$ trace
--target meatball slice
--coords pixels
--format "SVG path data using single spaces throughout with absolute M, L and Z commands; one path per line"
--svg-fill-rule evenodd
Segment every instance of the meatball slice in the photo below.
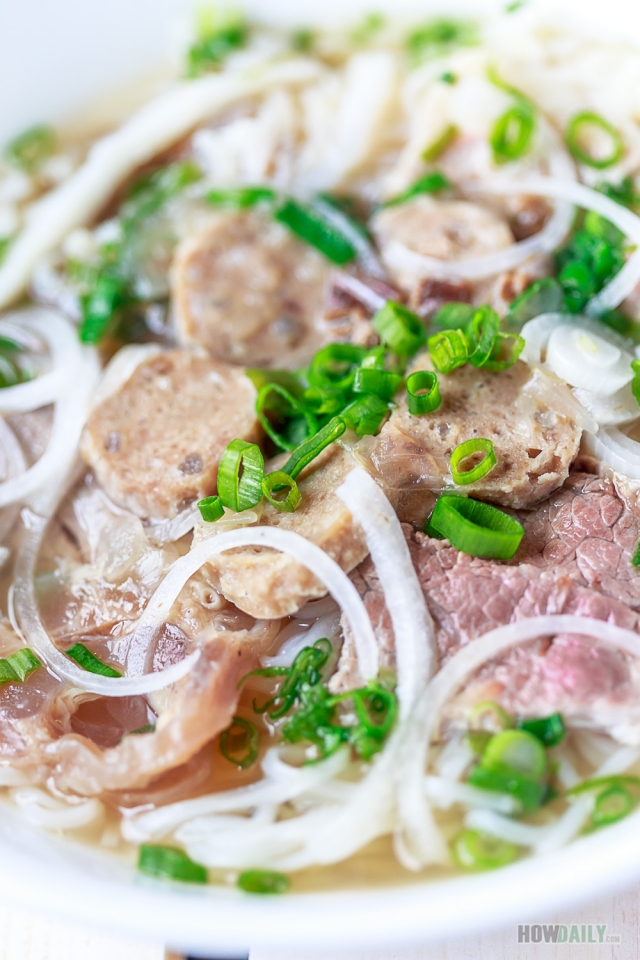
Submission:
M 228 443 L 236 438 L 254 441 L 261 435 L 255 413 L 256 390 L 242 370 L 218 363 L 208 357 L 186 349 L 177 349 L 156 354 L 141 362 L 122 386 L 94 409 L 85 428 L 81 443 L 82 454 L 108 495 L 117 503 L 143 518 L 169 519 L 193 501 L 212 494 L 215 490 L 219 461 Z
M 519 361 L 512 368 L 499 372 L 491 372 L 466 365 L 438 378 L 442 402 L 437 410 L 417 417 L 409 413 L 406 396 L 396 395 L 397 407 L 381 430 L 371 454 L 373 462 L 387 488 L 402 497 L 401 518 L 422 523 L 433 505 L 433 495 L 446 489 L 512 508 L 529 507 L 548 496 L 563 484 L 578 450 L 582 431 L 577 406 L 568 387 Z M 497 465 L 479 481 L 459 487 L 453 481 L 449 467 L 452 450 L 464 441 L 480 437 L 493 441 Z M 428 352 L 416 358 L 412 370 L 433 369 Z
M 199 343 L 215 357 L 228 363 L 256 366 L 294 367 L 305 363 L 320 345 L 323 305 L 329 274 L 328 265 L 319 253 L 296 238 L 282 225 L 255 211 L 244 211 L 220 216 L 207 230 L 183 243 L 176 255 L 173 272 L 173 296 L 178 336 L 182 341 Z

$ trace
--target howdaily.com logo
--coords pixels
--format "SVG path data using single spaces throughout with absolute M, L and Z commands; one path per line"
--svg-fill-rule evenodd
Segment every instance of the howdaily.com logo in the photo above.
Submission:
M 590 944 L 619 943 L 622 938 L 617 934 L 607 934 L 607 924 L 528 924 L 526 925 L 518 925 L 518 943 L 571 943 Z

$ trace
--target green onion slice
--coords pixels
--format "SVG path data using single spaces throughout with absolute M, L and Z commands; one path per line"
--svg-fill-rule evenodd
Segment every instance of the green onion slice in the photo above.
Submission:
M 412 356 L 423 345 L 425 338 L 425 328 L 419 317 L 407 308 L 394 301 L 387 301 L 384 307 L 379 310 L 373 317 L 371 321 L 373 327 L 383 343 L 395 354 L 402 357 Z
M 486 438 L 473 438 L 460 444 L 452 451 L 450 459 L 450 467 L 453 480 L 457 485 L 466 485 L 481 479 L 489 473 L 497 463 L 493 442 Z M 482 459 L 474 466 L 466 470 L 461 470 L 460 466 L 463 462 L 478 453 L 484 453 Z
M 563 297 L 563 289 L 556 279 L 548 277 L 536 281 L 524 291 L 521 295 L 511 302 L 507 316 L 507 322 L 511 328 L 519 331 L 526 322 L 544 313 L 558 312 L 561 308 Z
M 295 511 L 301 500 L 301 494 L 296 482 L 291 476 L 283 471 L 276 471 L 265 476 L 262 482 L 262 491 L 268 502 L 280 512 L 291 513 Z M 276 496 L 277 493 L 286 489 L 288 491 L 285 498 L 280 498 Z
M 617 783 L 607 788 L 600 793 L 596 799 L 592 815 L 592 821 L 595 827 L 607 826 L 620 820 L 627 816 L 633 809 L 635 802 L 629 790 Z
M 548 793 L 548 785 L 542 780 L 529 778 L 515 770 L 506 768 L 491 770 L 485 767 L 483 761 L 486 750 L 485 746 L 481 762 L 472 770 L 467 779 L 469 784 L 478 788 L 494 792 L 505 793 L 511 796 L 518 802 L 520 809 L 524 812 L 531 812 L 539 808 L 544 801 Z
M 288 199 L 275 211 L 274 218 L 289 228 L 293 233 L 318 250 L 328 259 L 339 265 L 343 265 L 355 259 L 357 252 L 351 241 L 325 220 L 320 215 L 317 211 L 294 200 Z
M 310 386 L 304 392 L 302 398 L 303 405 L 312 411 L 314 415 L 319 417 L 326 416 L 330 417 L 341 412 L 346 404 L 345 392 L 337 388 L 329 387 Z
M 344 343 L 334 343 L 326 346 L 317 351 L 312 360 L 307 375 L 310 385 L 326 389 L 333 389 L 345 391 L 352 387 L 356 372 L 367 353 L 366 349 L 356 345 Z
M 237 880 L 237 887 L 247 893 L 258 894 L 281 894 L 287 892 L 292 884 L 286 875 L 277 872 L 255 869 L 245 871 L 240 874 Z
M 490 731 L 495 733 L 512 728 L 514 724 L 513 718 L 495 701 L 487 700 L 479 703 L 473 706 L 468 715 L 468 722 L 470 727 L 475 730 Z
M 573 117 L 567 128 L 565 137 L 568 148 L 575 159 L 579 162 L 596 169 L 605 169 L 617 163 L 622 158 L 624 151 L 624 145 L 620 133 L 605 119 L 599 114 L 592 112 L 582 112 Z M 586 140 L 590 133 L 595 132 L 600 135 L 604 134 L 610 141 L 610 149 L 608 155 L 600 156 L 590 152 Z
M 436 374 L 430 371 L 416 371 L 407 378 L 406 385 L 409 412 L 413 415 L 420 415 L 431 412 L 439 408 L 442 402 Z
M 362 367 L 355 372 L 353 387 L 354 394 L 374 394 L 384 400 L 390 400 L 401 385 L 403 379 L 401 375 L 392 372 Z
M 631 562 L 636 568 L 640 569 L 640 540 L 636 547 L 635 553 L 631 560 Z M 636 396 L 634 391 L 634 395 L 638 403 L 640 404 L 640 399 Z
M 235 16 L 226 23 L 216 22 L 215 14 L 209 9 L 205 9 L 204 13 L 199 14 L 201 22 L 198 32 L 198 39 L 188 51 L 187 60 L 187 70 L 189 78 L 197 77 L 209 71 L 218 69 L 226 58 L 234 51 L 243 47 L 249 36 L 249 30 L 244 21 Z
M 518 722 L 518 728 L 522 730 L 526 731 L 536 737 L 545 747 L 549 748 L 557 745 L 562 742 L 566 734 L 566 730 L 562 715 L 557 712 L 549 716 L 541 718 L 529 719 L 522 720 Z
M 469 345 L 464 332 L 458 329 L 447 329 L 429 337 L 427 344 L 432 362 L 437 372 L 445 374 L 450 372 L 466 363 L 469 352 Z
M 76 643 L 69 648 L 66 652 L 67 655 L 81 666 L 86 671 L 103 676 L 112 678 L 121 677 L 122 673 L 99 659 L 82 643 Z
M 539 739 L 531 733 L 521 729 L 517 730 L 509 729 L 495 734 L 488 744 L 482 758 L 482 766 L 487 770 L 499 772 L 514 771 L 521 775 L 533 780 L 539 780 L 545 775 L 547 768 L 547 762 L 545 749 Z
M 485 365 L 491 356 L 499 334 L 500 318 L 490 306 L 486 305 L 479 308 L 473 316 L 466 331 L 469 348 L 468 362 L 477 368 Z
M 499 332 L 496 336 L 490 356 L 482 365 L 484 369 L 493 372 L 497 372 L 511 368 L 518 360 L 525 346 L 525 339 L 516 333 L 505 333 Z
M 247 769 L 257 760 L 259 749 L 259 733 L 255 725 L 242 717 L 235 716 L 229 727 L 220 734 L 220 751 L 223 757 L 240 769 Z
M 445 329 L 458 329 L 465 328 L 476 313 L 476 307 L 468 303 L 462 302 L 450 302 L 443 305 L 434 315 L 432 319 L 433 324 Z
M 279 383 L 271 382 L 266 384 L 260 389 L 256 402 L 256 414 L 264 430 L 277 446 L 285 450 L 294 450 L 303 438 L 314 436 L 318 428 L 316 418 L 309 408 Z M 276 429 L 272 420 L 280 421 L 281 429 Z
M 422 156 L 423 160 L 427 163 L 432 163 L 439 159 L 442 154 L 451 146 L 458 136 L 459 131 L 456 125 L 450 124 L 445 129 L 441 135 L 437 138 L 423 151 Z M 447 186 L 439 189 L 449 189 L 450 185 L 444 176 L 440 175 L 447 182 Z
M 328 446 L 344 433 L 346 429 L 345 420 L 341 417 L 333 417 L 324 427 L 302 444 L 296 448 L 282 468 L 282 472 L 288 475 L 291 479 L 295 479 L 306 466 L 310 463 Z
M 455 548 L 469 555 L 506 561 L 514 556 L 524 535 L 524 527 L 516 520 L 496 507 L 465 497 L 449 494 L 440 497 L 426 527 L 426 532 L 433 537 L 433 530 L 441 537 L 446 537 Z
M 474 871 L 490 870 L 502 867 L 514 861 L 518 855 L 518 848 L 513 844 L 469 828 L 465 828 L 457 833 L 451 843 L 452 854 L 457 864 L 464 869 Z
M 247 368 L 244 372 L 247 377 L 251 380 L 258 392 L 262 389 L 265 385 L 275 383 L 282 387 L 300 401 L 304 392 L 304 388 L 298 375 L 289 370 Z
M 215 206 L 222 206 L 234 209 L 245 209 L 273 203 L 277 198 L 277 192 L 269 187 L 259 186 L 250 186 L 221 190 L 211 190 L 206 195 L 207 202 Z
M 12 682 L 24 682 L 31 673 L 43 665 L 30 648 L 24 648 L 7 657 L 0 659 L 0 684 Z
M 47 159 L 55 152 L 57 139 L 55 131 L 50 127 L 39 123 L 25 131 L 7 144 L 4 151 L 5 157 L 9 163 L 29 173 L 34 172 Z
M 122 277 L 109 268 L 99 276 L 91 293 L 82 299 L 82 318 L 79 330 L 80 341 L 87 344 L 96 344 L 103 338 L 116 310 L 122 305 L 126 298 L 126 284 Z
M 183 851 L 175 847 L 152 844 L 141 844 L 139 851 L 138 868 L 140 872 L 153 877 L 191 883 L 205 884 L 207 880 L 207 871 L 205 867 L 192 861 Z
M 368 435 L 376 436 L 381 427 L 383 422 L 389 413 L 389 405 L 375 394 L 369 394 L 356 400 L 343 409 L 341 418 L 361 437 Z
M 259 503 L 262 498 L 262 480 L 264 476 L 264 460 L 260 447 L 237 438 L 227 446 L 220 462 L 217 481 L 218 494 L 223 505 L 237 512 L 247 510 Z
M 450 182 L 440 171 L 434 171 L 425 175 L 419 179 L 403 192 L 387 201 L 382 205 L 385 207 L 395 206 L 406 202 L 417 196 L 425 194 L 432 194 L 453 188 Z M 443 143 L 438 153 L 442 153 L 450 143 Z M 457 135 L 457 131 L 455 127 L 447 128 L 454 131 L 453 136 L 451 136 L 449 142 Z M 441 141 L 437 141 L 429 150 L 433 150 L 434 146 L 438 145 Z
M 199 501 L 197 505 L 203 520 L 207 522 L 215 522 L 222 518 L 224 514 L 224 508 L 221 500 L 219 496 L 210 496 Z
M 566 791 L 567 796 L 577 795 L 601 788 L 607 788 L 611 786 L 624 785 L 628 788 L 632 787 L 640 790 L 640 777 L 626 774 L 615 774 L 607 776 L 592 778 L 574 786 Z
M 520 98 L 495 122 L 491 132 L 490 143 L 492 148 L 494 163 L 500 165 L 520 159 L 529 152 L 536 126 L 535 110 L 527 100 Z

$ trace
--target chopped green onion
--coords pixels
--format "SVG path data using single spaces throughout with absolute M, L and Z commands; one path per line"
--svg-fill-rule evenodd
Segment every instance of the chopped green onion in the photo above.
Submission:
M 432 163 L 439 159 L 442 154 L 451 146 L 458 136 L 459 130 L 454 124 L 449 124 L 440 136 L 433 141 L 422 153 L 422 159 L 427 163 Z M 449 189 L 452 187 L 446 177 L 441 174 L 437 174 L 447 184 L 437 189 Z M 436 192 L 432 189 L 425 192 Z
M 124 229 L 129 232 L 143 221 L 157 213 L 162 206 L 188 186 L 198 181 L 202 175 L 200 168 L 191 160 L 184 160 L 162 166 L 136 183 L 122 207 L 119 215 Z
M 57 140 L 55 131 L 49 126 L 39 124 L 28 129 L 7 144 L 4 153 L 5 157 L 9 163 L 29 173 L 36 171 L 41 164 L 55 152 Z
M 212 205 L 228 207 L 234 209 L 245 209 L 264 204 L 273 203 L 277 198 L 276 191 L 268 187 L 254 186 L 256 187 L 242 187 L 223 190 L 211 190 L 206 195 L 206 200 Z
M 439 408 L 442 403 L 436 374 L 430 371 L 416 371 L 407 378 L 406 385 L 409 412 L 413 415 L 420 415 L 431 412 Z
M 360 757 L 366 761 L 370 760 L 381 748 L 386 738 L 393 728 L 397 719 L 398 703 L 396 695 L 391 691 L 386 689 L 376 681 L 372 681 L 366 687 L 348 692 L 333 698 L 331 702 L 335 703 L 349 699 L 353 704 L 358 723 L 349 729 L 348 739 Z
M 633 378 L 631 382 L 631 386 L 632 392 L 637 403 L 640 405 L 640 360 L 634 360 L 631 362 L 631 366 L 633 373 Z M 632 561 L 636 566 L 640 566 L 640 544 Z
M 348 425 L 361 437 L 368 435 L 376 435 L 389 412 L 388 404 L 374 394 L 362 396 L 343 409 L 342 416 Z
M 322 388 L 332 388 L 345 391 L 352 387 L 356 372 L 367 352 L 363 347 L 346 343 L 333 343 L 326 346 L 317 351 L 311 362 L 307 375 L 310 384 Z
M 459 329 L 448 329 L 437 333 L 428 338 L 427 345 L 432 362 L 437 372 L 447 374 L 466 363 L 469 353 L 469 345 L 464 332 Z
M 505 13 L 512 13 L 517 11 L 522 8 L 526 5 L 527 0 L 513 0 L 505 6 Z
M 219 496 L 210 496 L 199 501 L 197 505 L 203 520 L 207 522 L 215 522 L 222 518 L 224 514 L 224 508 L 221 500 Z
M 634 799 L 629 791 L 621 785 L 613 785 L 599 793 L 592 814 L 592 821 L 595 827 L 607 826 L 624 818 L 634 809 Z
M 262 482 L 262 491 L 267 500 L 280 512 L 293 513 L 301 501 L 301 494 L 295 480 L 288 474 L 283 471 L 277 471 L 266 475 Z M 286 489 L 288 490 L 286 497 L 282 500 L 276 496 L 276 493 Z
M 247 510 L 259 503 L 262 498 L 262 480 L 264 476 L 264 459 L 260 448 L 255 444 L 237 438 L 228 445 L 220 461 L 217 480 L 218 494 L 223 505 L 237 512 Z
M 563 297 L 563 289 L 556 279 L 548 277 L 536 281 L 510 304 L 507 316 L 509 326 L 519 331 L 526 322 L 544 313 L 558 312 L 561 308 Z
M 275 383 L 284 388 L 298 400 L 300 401 L 304 392 L 304 388 L 298 376 L 291 371 L 287 370 L 263 369 L 257 369 L 248 368 L 243 372 L 252 382 L 258 392 L 267 384 Z
M 211 70 L 219 69 L 225 59 L 236 50 L 241 48 L 246 44 L 249 34 L 248 28 L 244 21 L 238 18 L 228 19 L 226 23 L 218 20 L 211 9 L 201 11 L 199 19 L 198 38 L 188 51 L 187 58 L 187 72 L 189 77 L 197 77 Z
M 0 352 L 0 390 L 27 381 L 29 378 L 18 365 L 9 357 Z
M 548 717 L 524 720 L 518 721 L 518 728 L 522 730 L 526 731 L 534 736 L 547 748 L 555 746 L 562 742 L 566 734 L 566 730 L 563 719 L 561 714 L 556 712 Z
M 386 21 L 383 15 L 379 13 L 371 13 L 366 15 L 360 25 L 353 30 L 351 34 L 351 38 L 354 43 L 361 44 L 368 42 L 384 27 Z
M 461 485 L 469 484 L 481 479 L 489 473 L 497 463 L 493 442 L 486 438 L 473 438 L 457 445 L 451 453 L 450 462 L 451 475 L 455 483 Z M 482 459 L 474 466 L 466 470 L 459 469 L 462 462 L 478 453 L 484 453 Z
M 0 684 L 15 682 L 24 682 L 31 673 L 43 665 L 30 648 L 23 648 L 7 657 L 0 659 Z
M 6 256 L 8 252 L 13 241 L 13 237 L 0 237 L 0 263 L 1 265 Z
M 110 270 L 99 276 L 91 293 L 82 299 L 82 318 L 79 330 L 79 337 L 82 342 L 88 344 L 96 344 L 103 338 L 112 319 L 117 309 L 123 302 L 126 296 L 124 279 Z
M 440 76 L 440 81 L 446 84 L 451 85 L 455 84 L 457 80 L 457 76 L 449 71 L 447 71 Z
M 468 303 L 462 302 L 450 302 L 443 305 L 434 315 L 432 319 L 433 324 L 445 329 L 460 329 L 466 327 L 476 312 L 476 307 Z
M 515 365 L 521 354 L 526 344 L 524 338 L 517 334 L 513 333 L 505 333 L 499 332 L 496 336 L 493 348 L 489 357 L 482 366 L 485 369 L 492 372 L 496 372 L 508 369 Z
M 229 727 L 220 733 L 220 751 L 223 757 L 240 769 L 245 769 L 254 764 L 258 757 L 259 747 L 259 734 L 255 725 L 242 717 L 235 716 Z
M 259 713 L 267 713 L 271 720 L 277 720 L 286 715 L 300 696 L 303 688 L 317 686 L 322 679 L 322 671 L 333 651 L 330 641 L 326 638 L 321 638 L 310 647 L 303 648 L 296 656 L 291 667 L 273 667 L 254 670 L 241 679 L 239 687 L 251 676 L 272 677 L 285 677 L 276 695 L 259 708 L 254 701 L 254 709 Z
M 341 389 L 329 387 L 310 386 L 304 391 L 302 399 L 305 406 L 311 410 L 315 416 L 332 416 L 341 412 L 346 404 L 345 394 Z
M 357 252 L 351 241 L 325 220 L 314 209 L 303 205 L 292 199 L 287 199 L 275 212 L 274 216 L 276 220 L 282 223 L 303 240 L 320 251 L 328 259 L 339 265 L 343 265 L 355 259 Z
M 316 36 L 316 32 L 308 28 L 299 28 L 292 33 L 291 38 L 291 48 L 297 52 L 302 53 L 308 53 L 312 51 L 315 44 Z
M 416 65 L 427 58 L 443 55 L 459 46 L 470 46 L 478 43 L 478 32 L 476 24 L 470 21 L 465 21 L 448 18 L 436 18 L 415 29 L 406 39 L 406 48 L 412 63 Z
M 580 313 L 596 291 L 596 286 L 590 268 L 586 263 L 578 261 L 569 263 L 560 271 L 558 278 L 564 290 L 564 305 L 571 313 Z
M 334 417 L 320 430 L 293 451 L 287 461 L 282 468 L 282 472 L 288 475 L 291 479 L 295 479 L 306 466 L 310 463 L 328 446 L 344 433 L 346 428 L 346 422 L 340 417 Z
M 538 737 L 522 729 L 517 730 L 509 729 L 495 734 L 487 746 L 482 758 L 482 765 L 484 769 L 496 772 L 514 772 L 533 780 L 540 780 L 547 771 L 547 762 L 545 750 Z
M 490 306 L 486 305 L 479 308 L 473 316 L 467 328 L 466 332 L 469 348 L 468 362 L 476 367 L 483 367 L 491 356 L 498 337 L 500 323 L 500 319 L 495 311 Z
M 406 190 L 400 194 L 385 202 L 382 206 L 386 207 L 395 206 L 406 202 L 417 196 L 425 194 L 433 194 L 444 190 L 448 190 L 452 188 L 450 181 L 439 171 L 433 171 L 422 177 Z
M 577 795 L 597 789 L 620 785 L 624 785 L 640 789 L 640 777 L 624 774 L 615 774 L 607 776 L 593 778 L 585 781 L 567 790 L 565 795 L 570 796 Z
M 491 131 L 490 142 L 492 149 L 494 162 L 499 165 L 520 159 L 529 152 L 536 126 L 536 119 L 534 107 L 526 99 L 518 99 L 495 123 Z
M 140 872 L 152 877 L 173 880 L 182 882 L 203 884 L 207 883 L 207 871 L 205 867 L 192 861 L 183 851 L 176 847 L 152 844 L 141 844 L 139 851 L 138 868 Z
M 577 114 L 569 123 L 565 136 L 567 145 L 574 158 L 579 162 L 596 169 L 605 169 L 615 164 L 622 158 L 624 151 L 624 145 L 621 135 L 608 121 L 598 114 L 588 111 Z M 589 131 L 603 134 L 610 139 L 610 150 L 608 155 L 600 157 L 590 152 L 585 141 L 589 135 Z
M 426 527 L 426 532 L 433 537 L 433 530 L 441 537 L 446 537 L 455 548 L 469 555 L 500 560 L 510 560 L 516 553 L 524 534 L 524 527 L 516 520 L 496 507 L 468 498 L 450 494 L 446 494 L 440 497 Z
M 382 370 L 362 367 L 356 371 L 352 390 L 357 394 L 374 394 L 384 400 L 390 400 L 401 385 L 403 379 L 401 375 Z
M 456 834 L 451 843 L 452 854 L 457 864 L 466 870 L 479 871 L 495 869 L 505 866 L 514 861 L 518 855 L 518 848 L 513 844 L 469 828 L 464 828 Z
M 128 735 L 138 735 L 155 732 L 156 728 L 156 724 L 152 723 L 148 723 L 130 732 Z
M 468 723 L 474 730 L 491 731 L 495 733 L 512 728 L 514 724 L 513 718 L 495 701 L 488 700 L 480 702 L 472 707 L 468 715 Z
M 284 450 L 295 450 L 301 440 L 314 436 L 317 431 L 317 421 L 312 411 L 278 382 L 266 383 L 260 390 L 256 402 L 256 414 L 264 430 L 277 446 Z M 281 424 L 280 429 L 276 429 L 272 421 L 272 417 Z
M 257 894 L 283 894 L 289 890 L 291 883 L 289 879 L 286 875 L 272 871 L 254 869 L 245 871 L 241 873 L 236 881 L 238 888 L 248 893 Z
M 402 357 L 412 356 L 422 345 L 425 339 L 425 328 L 419 317 L 407 308 L 394 301 L 388 301 L 373 317 L 371 322 L 374 329 L 384 344 L 395 354 Z
M 496 770 L 490 770 L 483 765 L 484 753 L 481 762 L 474 767 L 468 777 L 467 782 L 471 785 L 488 791 L 508 794 L 516 800 L 523 812 L 531 812 L 539 808 L 544 801 L 548 791 L 547 785 L 544 781 L 527 777 L 517 771 L 505 768 Z
M 121 677 L 122 673 L 99 659 L 82 643 L 76 643 L 69 648 L 66 652 L 67 655 L 81 666 L 86 671 L 103 676 L 112 678 Z

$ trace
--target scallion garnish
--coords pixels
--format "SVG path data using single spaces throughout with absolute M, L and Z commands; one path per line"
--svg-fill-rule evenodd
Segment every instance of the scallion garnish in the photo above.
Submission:
M 548 789 L 546 782 L 533 779 L 509 768 L 491 770 L 486 768 L 481 761 L 472 770 L 467 779 L 469 784 L 478 788 L 493 792 L 506 793 L 514 798 L 523 812 L 531 812 L 539 808 L 547 795 Z
M 277 195 L 276 191 L 268 187 L 260 186 L 242 187 L 223 190 L 211 190 L 206 195 L 206 201 L 215 206 L 222 206 L 234 209 L 246 209 L 275 202 Z
M 429 337 L 427 343 L 428 350 L 433 364 L 437 372 L 447 374 L 466 363 L 469 355 L 469 345 L 465 333 L 460 329 L 446 329 Z
M 492 372 L 496 372 L 509 369 L 517 362 L 525 346 L 525 341 L 520 335 L 513 333 L 506 333 L 498 332 L 495 339 L 492 350 L 488 358 L 483 364 L 483 368 Z
M 345 394 L 342 390 L 331 387 L 310 386 L 304 392 L 303 397 L 303 401 L 307 408 L 311 409 L 314 414 L 319 417 L 324 416 L 333 416 L 340 413 L 345 408 Z
M 149 723 L 131 731 L 130 731 L 128 735 L 140 735 L 148 733 L 153 733 L 156 729 L 156 723 Z
M 536 126 L 536 119 L 534 107 L 526 99 L 518 99 L 516 103 L 500 116 L 493 126 L 490 137 L 490 142 L 492 149 L 494 162 L 499 165 L 520 159 L 529 152 Z
M 430 535 L 436 534 L 449 540 L 455 548 L 468 555 L 500 560 L 510 560 L 515 554 L 524 535 L 524 527 L 516 520 L 496 507 L 472 499 L 452 494 L 444 494 L 439 499 L 426 527 L 426 532 Z
M 389 412 L 389 405 L 375 394 L 363 396 L 350 404 L 342 410 L 342 417 L 351 428 L 361 437 L 368 435 L 376 435 Z
M 420 415 L 437 410 L 442 403 L 436 374 L 430 371 L 416 371 L 407 378 L 406 385 L 409 412 L 413 415 Z
M 43 665 L 30 648 L 23 648 L 5 658 L 0 659 L 0 685 L 7 683 L 23 682 L 36 670 Z
M 472 483 L 486 476 L 497 463 L 493 442 L 487 438 L 473 438 L 457 445 L 451 453 L 450 462 L 451 475 L 456 484 L 463 485 Z M 478 453 L 484 454 L 480 461 L 473 466 L 465 470 L 460 470 L 460 465 L 470 457 L 474 457 Z
M 410 357 L 422 346 L 425 340 L 425 328 L 419 317 L 401 304 L 394 301 L 389 301 L 374 315 L 371 321 L 373 327 L 383 343 L 396 355 L 402 357 Z
M 433 163 L 438 160 L 443 153 L 448 149 L 457 138 L 459 131 L 457 127 L 453 124 L 449 124 L 440 136 L 435 139 L 430 145 L 425 148 L 422 154 L 422 159 L 427 163 Z M 451 185 L 447 179 L 441 174 L 434 174 L 431 176 L 440 176 L 446 185 L 437 189 L 450 189 Z M 433 189 L 426 192 L 436 192 Z
M 550 277 L 546 277 L 534 282 L 519 296 L 511 302 L 507 315 L 507 322 L 511 328 L 519 331 L 526 322 L 544 313 L 550 313 L 560 311 L 563 299 L 563 289 L 556 279 Z
M 500 704 L 492 700 L 485 700 L 474 705 L 469 712 L 468 717 L 469 726 L 473 729 L 481 730 L 486 732 L 491 731 L 491 735 L 504 730 L 513 728 L 514 724 L 513 718 L 504 710 Z
M 99 659 L 83 644 L 79 642 L 70 647 L 66 652 L 67 655 L 82 667 L 86 671 L 103 676 L 112 678 L 121 677 L 122 673 Z
M 346 343 L 333 343 L 326 346 L 317 351 L 312 360 L 307 373 L 307 377 L 310 384 L 321 388 L 332 388 L 344 391 L 351 389 L 358 368 L 367 353 L 364 347 Z
M 483 367 L 491 356 L 499 333 L 500 319 L 495 311 L 488 304 L 478 308 L 469 322 L 466 331 L 469 352 L 467 359 L 469 363 L 476 367 Z
M 629 790 L 620 784 L 610 786 L 597 796 L 591 817 L 594 828 L 599 828 L 617 822 L 627 816 L 633 810 L 635 803 L 634 799 Z
M 262 491 L 269 503 L 281 512 L 291 513 L 295 511 L 301 500 L 301 494 L 295 480 L 288 474 L 283 471 L 276 471 L 265 476 L 262 482 Z M 276 494 L 287 489 L 287 493 L 284 498 L 280 498 Z
M 355 259 L 357 251 L 351 242 L 331 224 L 320 216 L 316 210 L 289 198 L 275 211 L 274 216 L 276 220 L 282 223 L 303 240 L 317 249 L 330 260 L 339 265 L 344 265 Z
M 452 186 L 450 182 L 443 174 L 438 171 L 433 171 L 423 176 L 410 186 L 407 190 L 385 202 L 382 206 L 386 207 L 395 206 L 406 202 L 417 196 L 425 194 L 432 194 L 451 189 Z M 440 153 L 446 148 L 442 147 Z
M 466 328 L 467 324 L 473 317 L 477 308 L 471 304 L 464 302 L 450 302 L 443 305 L 434 315 L 432 319 L 433 324 L 444 329 L 459 329 Z
M 617 163 L 622 158 L 624 151 L 624 145 L 621 135 L 607 120 L 597 113 L 586 111 L 578 114 L 571 119 L 566 131 L 565 138 L 568 148 L 575 159 L 579 162 L 596 169 L 605 169 Z M 595 133 L 598 136 L 608 138 L 610 146 L 609 153 L 601 157 L 589 150 L 589 137 Z
M 609 776 L 597 777 L 582 782 L 573 787 L 569 788 L 566 792 L 566 796 L 573 796 L 599 789 L 619 785 L 623 785 L 640 790 L 640 777 L 634 775 L 624 774 L 614 774 Z
M 318 428 L 316 418 L 307 405 L 298 401 L 294 395 L 278 383 L 266 383 L 260 390 L 256 402 L 256 413 L 264 430 L 277 446 L 284 450 L 294 450 L 303 439 L 314 436 Z
M 229 55 L 246 44 L 249 36 L 249 29 L 244 21 L 236 16 L 222 20 L 209 8 L 203 8 L 199 13 L 198 38 L 188 51 L 187 58 L 187 72 L 189 77 L 197 77 L 209 71 L 218 69 Z
M 292 33 L 290 38 L 291 49 L 300 53 L 308 53 L 312 51 L 316 40 L 316 34 L 312 29 L 306 28 L 299 28 Z
M 139 849 L 138 868 L 140 872 L 152 877 L 190 883 L 206 884 L 207 880 L 207 871 L 205 867 L 192 861 L 183 851 L 175 847 L 153 844 L 142 844 Z
M 235 716 L 229 727 L 220 734 L 219 745 L 222 756 L 240 769 L 246 769 L 257 760 L 259 749 L 259 734 L 255 725 L 242 717 Z
M 428 58 L 442 55 L 460 46 L 475 45 L 478 41 L 478 30 L 475 22 L 444 18 L 438 18 L 427 22 L 410 33 L 406 39 L 406 48 L 412 63 L 416 65 Z
M 223 506 L 238 512 L 249 509 L 259 503 L 262 498 L 262 482 L 264 475 L 264 460 L 262 452 L 257 445 L 236 438 L 227 447 L 220 461 L 217 480 L 218 494 Z
M 9 163 L 28 173 L 33 173 L 55 152 L 57 141 L 56 133 L 50 126 L 39 124 L 26 130 L 7 144 L 4 151 L 4 156 Z
M 566 734 L 566 730 L 563 718 L 561 714 L 557 712 L 544 718 L 525 719 L 518 722 L 517 727 L 533 735 L 547 748 L 555 746 L 562 742 Z
M 13 237 L 0 237 L 0 263 L 1 265 L 6 256 L 10 248 L 13 241 Z
M 453 857 L 457 864 L 464 869 L 474 871 L 490 870 L 505 866 L 514 861 L 518 855 L 518 849 L 514 844 L 468 828 L 464 828 L 456 834 L 451 843 L 451 849 Z
M 402 376 L 391 372 L 378 369 L 372 369 L 362 366 L 356 372 L 353 384 L 353 392 L 357 394 L 374 394 L 384 400 L 390 400 L 402 383 Z
M 278 872 L 254 869 L 242 872 L 238 877 L 236 883 L 237 887 L 247 893 L 266 895 L 287 893 L 291 885 L 289 878 L 285 875 Z
M 291 455 L 282 468 L 283 472 L 293 479 L 327 447 L 342 435 L 347 427 L 343 417 L 334 417 L 320 430 L 302 444 L 292 451 Z
M 454 85 L 457 81 L 457 76 L 453 73 L 449 71 L 445 71 L 440 77 L 440 81 L 448 85 Z
M 207 522 L 215 522 L 222 518 L 224 514 L 224 508 L 221 500 L 219 496 L 210 496 L 199 501 L 197 505 L 203 520 Z
M 547 770 L 547 760 L 545 750 L 538 737 L 522 729 L 515 730 L 509 729 L 495 734 L 487 745 L 482 758 L 482 766 L 487 770 L 498 772 L 509 772 L 514 771 L 533 780 L 540 780 L 545 774 Z

